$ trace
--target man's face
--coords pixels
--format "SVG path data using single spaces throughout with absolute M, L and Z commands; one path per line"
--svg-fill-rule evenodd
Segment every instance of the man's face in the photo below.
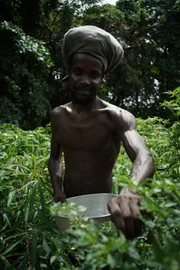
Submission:
M 94 98 L 96 96 L 97 90 L 100 85 L 102 81 L 103 71 L 103 64 L 97 59 L 89 55 L 85 54 L 78 53 L 73 56 L 71 61 L 71 65 L 69 73 L 69 79 L 71 92 L 72 96 L 72 100 L 74 103 L 83 104 L 89 104 Z

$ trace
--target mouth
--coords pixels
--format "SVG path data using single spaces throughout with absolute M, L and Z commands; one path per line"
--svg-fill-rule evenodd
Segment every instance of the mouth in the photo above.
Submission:
M 84 90 L 78 89 L 80 90 L 76 90 L 76 94 L 83 96 L 89 96 L 91 93 L 91 91 L 87 89 L 82 89 Z
M 77 90 L 77 93 L 84 94 L 85 95 L 90 93 L 90 91 L 88 90 Z
M 73 102 L 81 104 L 87 104 L 92 101 L 96 94 L 96 91 L 93 91 L 92 87 L 91 89 L 83 88 L 84 89 L 80 88 L 76 88 L 75 90 L 75 87 L 71 93 L 72 99 Z

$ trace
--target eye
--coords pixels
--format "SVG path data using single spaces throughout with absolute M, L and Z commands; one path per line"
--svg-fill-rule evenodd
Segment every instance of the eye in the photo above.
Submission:
M 72 68 L 72 73 L 77 76 L 81 76 L 82 74 L 82 73 L 81 69 L 77 68 L 73 69 Z
M 101 78 L 101 75 L 97 72 L 92 72 L 91 75 L 92 80 L 93 79 L 97 79 Z

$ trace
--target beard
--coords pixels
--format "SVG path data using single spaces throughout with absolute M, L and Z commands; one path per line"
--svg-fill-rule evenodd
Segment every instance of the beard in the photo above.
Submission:
M 97 93 L 97 89 L 91 89 L 90 94 L 86 99 L 81 99 L 77 97 L 76 92 L 71 90 L 70 94 L 71 96 L 72 101 L 74 104 L 87 105 L 91 103 L 95 98 Z

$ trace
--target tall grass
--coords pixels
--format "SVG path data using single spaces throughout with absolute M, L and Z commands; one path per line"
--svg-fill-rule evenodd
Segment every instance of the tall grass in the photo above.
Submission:
M 123 148 L 122 148 L 113 171 L 113 191 L 117 193 L 121 187 L 127 186 L 136 189 L 145 199 L 143 207 L 148 207 L 153 213 L 153 219 L 143 219 L 144 227 L 142 235 L 133 241 L 126 240 L 122 234 L 118 232 L 112 223 L 101 226 L 93 222 L 87 225 L 72 226 L 69 230 L 59 233 L 54 219 L 49 212 L 53 202 L 51 186 L 47 168 L 47 161 L 50 149 L 50 128 L 41 128 L 31 131 L 24 131 L 17 127 L 8 124 L 0 125 L 0 254 L 0 263 L 1 269 L 60 269 L 64 270 L 77 269 L 102 269 L 108 265 L 111 269 L 164 270 L 179 270 L 180 260 L 179 244 L 180 236 L 180 212 L 179 208 L 180 196 L 179 169 L 178 160 L 173 158 L 177 155 L 177 145 L 173 141 L 173 128 L 166 128 L 160 119 L 154 118 L 146 120 L 138 119 L 138 130 L 145 140 L 146 144 L 154 156 L 156 165 L 156 174 L 148 187 L 135 187 L 128 178 L 131 167 L 130 162 Z

